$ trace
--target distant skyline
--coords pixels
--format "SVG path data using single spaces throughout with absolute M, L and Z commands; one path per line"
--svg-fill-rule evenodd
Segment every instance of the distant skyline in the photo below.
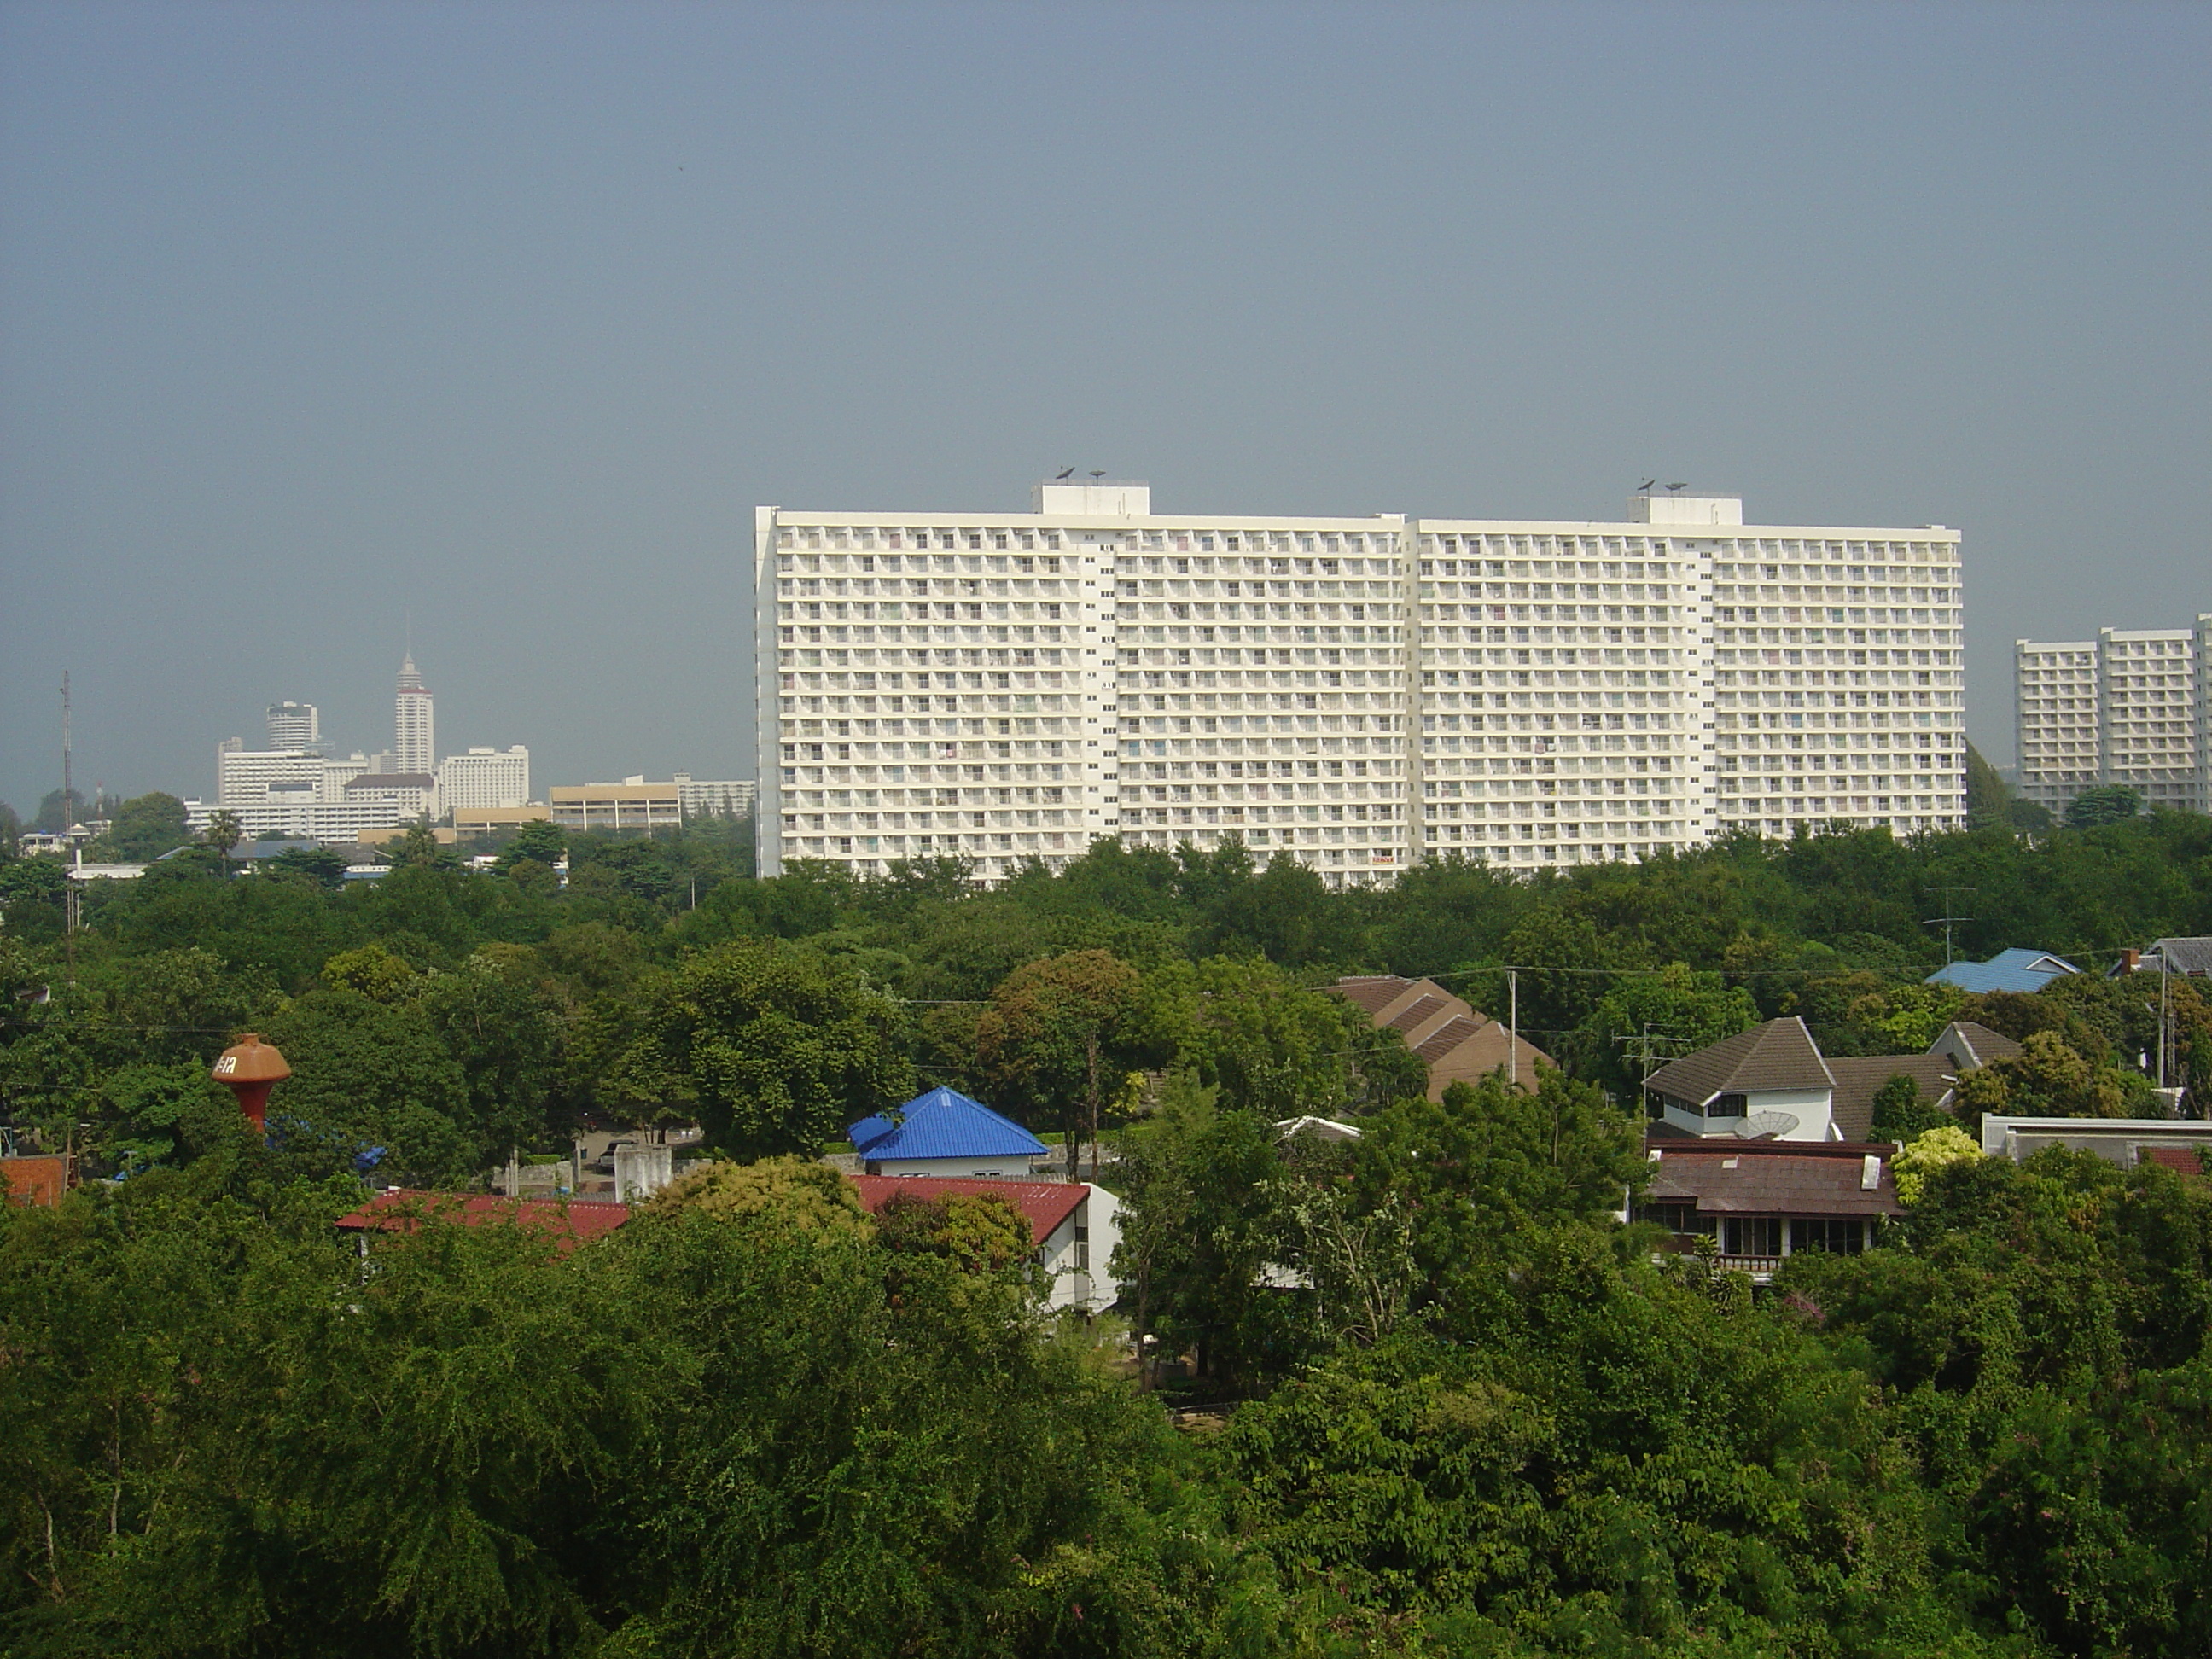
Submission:
M 2211 448 L 2212 8 L 2150 5 L 0 5 L 0 798 L 27 815 L 59 781 L 59 677 L 72 674 L 79 788 L 207 793 L 221 738 L 256 736 L 270 701 L 315 702 L 334 747 L 374 750 L 409 629 L 451 747 L 526 743 L 542 782 L 750 769 L 750 525 L 755 504 L 1006 510 L 1064 465 L 1151 480 L 1160 510 L 1610 518 L 1646 476 L 1740 491 L 1757 522 L 1954 525 L 1965 532 L 1971 735 L 1993 762 L 2012 760 L 2011 641 L 2164 624 L 2212 606 L 2203 506 Z

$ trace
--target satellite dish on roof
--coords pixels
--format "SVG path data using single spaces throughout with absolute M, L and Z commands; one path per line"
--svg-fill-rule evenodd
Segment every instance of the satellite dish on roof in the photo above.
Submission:
M 1765 1110 L 1750 1115 L 1735 1132 L 1738 1138 L 1747 1139 L 1780 1138 L 1799 1126 L 1800 1119 L 1796 1115 L 1773 1110 Z

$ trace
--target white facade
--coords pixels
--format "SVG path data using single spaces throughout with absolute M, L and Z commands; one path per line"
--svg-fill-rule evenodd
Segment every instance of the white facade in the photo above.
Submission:
M 2198 805 L 2202 763 L 2198 738 L 2199 636 L 2195 629 L 2106 630 L 2100 631 L 2100 732 L 2103 781 L 2136 787 L 2148 805 L 2188 811 Z
M 343 801 L 346 785 L 369 769 L 368 757 L 356 754 L 343 762 L 302 750 L 246 750 L 234 738 L 219 745 L 216 804 L 234 810 L 252 805 L 278 805 L 336 804 Z
M 715 816 L 741 817 L 752 809 L 757 787 L 753 780 L 698 780 L 682 771 L 672 777 L 684 817 Z
M 321 751 L 319 711 L 315 705 L 289 701 L 269 705 L 264 714 L 268 750 Z
M 434 696 L 424 685 L 410 653 L 402 662 L 395 696 L 395 740 L 390 769 L 396 774 L 426 774 L 433 772 L 435 763 Z
M 449 756 L 439 762 L 436 771 L 438 802 L 441 811 L 526 806 L 530 801 L 529 753 L 526 746 L 514 745 L 502 751 L 487 747 L 471 747 L 465 754 Z
M 2062 817 L 2079 789 L 2096 784 L 2100 775 L 2099 652 L 2095 641 L 2035 641 L 2021 640 L 2015 642 L 2015 709 L 2019 789 L 2022 797 Z
M 2203 615 L 2190 629 L 2101 629 L 2094 641 L 2015 641 L 2015 702 L 2020 785 L 2022 795 L 2062 817 L 2081 789 L 2100 784 L 2124 784 L 2137 789 L 2147 805 L 2181 810 L 2212 811 L 2206 779 L 2212 775 L 2212 726 L 2208 726 L 2208 694 L 2212 694 L 2212 615 Z
M 794 859 L 830 859 L 877 870 L 891 859 L 964 854 L 991 880 L 1031 856 L 1057 867 L 1104 835 L 1136 847 L 1241 839 L 1260 860 L 1288 850 L 1336 885 L 1387 880 L 1415 860 L 1456 854 L 1520 869 L 1646 856 L 1741 828 L 1775 836 L 1838 818 L 1908 832 L 1965 823 L 1959 535 L 1954 531 L 1745 526 L 1735 497 L 1638 497 L 1620 523 L 1154 515 L 1143 485 L 1042 485 L 1032 514 L 820 514 L 761 507 L 757 515 L 761 872 Z
M 232 805 L 192 804 L 188 810 L 189 824 L 196 833 L 204 830 L 216 811 L 228 811 L 239 820 L 247 841 L 283 837 L 309 839 L 331 845 L 355 844 L 363 831 L 392 828 L 406 821 L 397 804 L 387 799 L 372 798 L 324 802 L 271 799 Z

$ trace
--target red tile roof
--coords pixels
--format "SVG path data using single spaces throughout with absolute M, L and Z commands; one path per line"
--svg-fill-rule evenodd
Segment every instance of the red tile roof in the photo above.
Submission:
M 512 1199 L 493 1194 L 441 1193 L 392 1189 L 375 1198 L 334 1223 L 338 1230 L 353 1233 L 415 1231 L 426 1220 L 449 1221 L 469 1226 L 510 1223 L 556 1236 L 564 1250 L 611 1233 L 629 1218 L 629 1205 L 579 1200 Z
M 857 1188 L 864 1207 L 872 1214 L 896 1194 L 903 1194 L 926 1199 L 939 1199 L 956 1194 L 996 1196 L 1017 1208 L 1030 1223 L 1034 1242 L 1041 1244 L 1083 1203 L 1090 1190 L 1086 1184 L 1072 1182 L 1013 1182 L 928 1176 L 884 1176 L 862 1175 L 848 1177 Z

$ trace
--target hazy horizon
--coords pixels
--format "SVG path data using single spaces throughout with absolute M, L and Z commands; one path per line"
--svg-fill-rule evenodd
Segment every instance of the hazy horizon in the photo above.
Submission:
M 753 507 L 1022 511 L 1031 481 L 1070 464 L 1150 480 L 1160 510 L 1613 520 L 1644 477 L 1729 489 L 1758 523 L 1954 526 L 1965 532 L 1969 733 L 1993 763 L 2012 760 L 2011 641 L 2189 623 L 2212 599 L 2203 520 L 2212 347 L 2203 291 L 2212 236 L 2212 13 L 2203 7 L 1006 5 L 952 6 L 0 5 L 0 798 L 27 816 L 60 781 L 58 681 L 71 672 L 79 789 L 210 794 L 218 741 L 259 742 L 266 703 L 312 701 L 338 751 L 389 746 L 392 678 L 406 640 L 437 699 L 440 751 L 527 744 L 535 789 L 629 774 L 750 775 L 749 568 Z

